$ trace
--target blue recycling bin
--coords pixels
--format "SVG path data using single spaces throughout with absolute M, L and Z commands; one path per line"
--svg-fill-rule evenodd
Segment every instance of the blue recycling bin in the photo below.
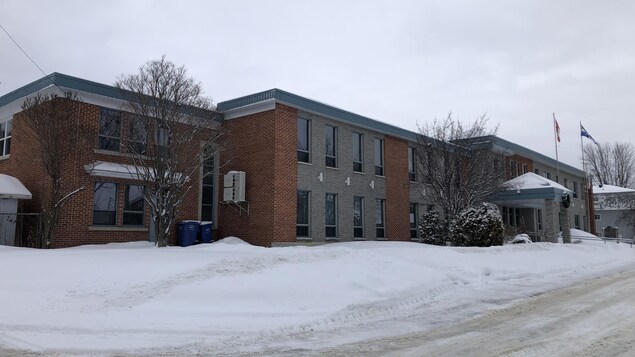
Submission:
M 196 243 L 197 239 L 197 235 L 199 231 L 199 222 L 190 220 L 188 221 L 181 221 L 177 223 L 178 234 L 177 238 L 179 246 L 184 247 L 190 246 Z
M 201 243 L 211 243 L 213 239 L 212 232 L 213 222 L 209 221 L 204 221 L 199 224 L 200 233 L 200 239 Z

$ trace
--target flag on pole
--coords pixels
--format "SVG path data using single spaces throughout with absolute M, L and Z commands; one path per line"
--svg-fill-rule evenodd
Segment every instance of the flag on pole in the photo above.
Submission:
M 555 116 L 555 112 L 553 115 L 554 125 L 554 127 L 556 135 L 556 138 L 557 142 L 560 142 L 560 128 Z
M 598 142 L 593 138 L 583 126 L 580 122 L 580 124 L 581 136 L 586 137 L 592 141 L 598 146 L 600 146 Z

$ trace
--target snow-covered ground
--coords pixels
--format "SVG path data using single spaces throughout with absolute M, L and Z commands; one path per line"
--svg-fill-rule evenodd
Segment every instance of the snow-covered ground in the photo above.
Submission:
M 209 351 L 217 355 L 247 354 L 282 348 L 286 350 L 322 348 L 375 337 L 403 334 L 432 328 L 479 315 L 489 310 L 506 306 L 522 298 L 635 266 L 635 249 L 628 245 L 585 240 L 578 244 L 529 243 L 487 248 L 440 247 L 406 242 L 350 242 L 311 247 L 264 248 L 249 245 L 236 238 L 227 238 L 219 242 L 185 248 L 175 247 L 159 249 L 148 243 L 113 244 L 54 250 L 35 250 L 0 246 L 0 347 L 66 354 L 111 354 L 126 353 L 179 355 Z

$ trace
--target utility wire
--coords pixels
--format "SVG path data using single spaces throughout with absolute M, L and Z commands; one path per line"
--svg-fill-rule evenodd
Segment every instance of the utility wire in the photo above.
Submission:
M 13 42 L 22 52 L 46 77 L 47 73 L 30 57 L 27 53 L 18 43 L 8 32 L 0 23 L 0 28 L 2 28 L 2 29 Z

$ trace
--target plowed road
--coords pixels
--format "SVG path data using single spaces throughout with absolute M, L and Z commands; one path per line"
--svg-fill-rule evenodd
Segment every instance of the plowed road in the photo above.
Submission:
M 550 356 L 635 356 L 635 271 L 627 271 L 581 283 L 574 286 L 533 297 L 504 309 L 492 311 L 475 319 L 424 332 L 379 340 L 365 341 L 322 351 L 313 351 L 317 355 L 342 356 Z

